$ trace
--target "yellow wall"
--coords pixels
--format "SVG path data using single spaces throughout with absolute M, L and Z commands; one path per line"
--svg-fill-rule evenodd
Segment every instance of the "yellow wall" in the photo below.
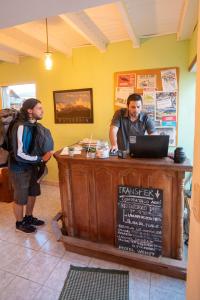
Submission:
M 45 113 L 43 124 L 51 129 L 55 142 L 55 149 L 58 149 L 66 145 L 71 144 L 85 137 L 89 137 L 92 133 L 94 138 L 108 139 L 109 124 L 113 113 L 113 92 L 114 72 L 127 70 L 156 68 L 177 66 L 180 67 L 179 128 L 179 144 L 185 147 L 187 155 L 192 159 L 193 130 L 194 95 L 195 81 L 195 75 L 187 72 L 189 51 L 189 41 L 176 42 L 176 35 L 169 35 L 160 37 L 142 40 L 141 48 L 134 49 L 130 41 L 115 43 L 109 45 L 108 49 L 105 53 L 101 53 L 94 47 L 85 47 L 73 50 L 73 56 L 68 58 L 59 53 L 53 55 L 54 67 L 52 71 L 45 71 L 43 65 L 43 61 L 31 58 L 23 58 L 19 65 L 4 63 L 0 63 L 0 85 L 9 84 L 17 84 L 35 82 L 37 86 L 37 97 L 43 102 Z M 53 90 L 75 89 L 78 88 L 93 88 L 94 102 L 94 124 L 54 124 Z M 57 180 L 57 169 L 55 161 L 53 159 L 49 164 L 48 180 Z

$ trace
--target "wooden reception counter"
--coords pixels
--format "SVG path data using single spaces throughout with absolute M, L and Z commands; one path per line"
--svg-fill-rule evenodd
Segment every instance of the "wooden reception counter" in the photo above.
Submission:
M 169 158 L 159 159 L 131 159 L 133 158 L 120 159 L 116 157 L 112 157 L 107 159 L 94 159 L 86 158 L 85 154 L 72 156 L 61 156 L 59 151 L 54 154 L 58 164 L 63 224 L 66 229 L 68 235 L 63 238 L 67 249 L 73 251 L 126 264 L 156 272 L 177 277 L 184 278 L 185 274 L 185 267 L 181 263 L 183 251 L 183 215 L 184 197 L 183 193 L 185 172 L 192 172 L 192 167 L 188 160 L 181 164 L 175 164 L 173 160 Z M 131 252 L 119 250 L 116 245 L 117 206 L 118 189 L 119 185 L 133 186 L 147 188 L 163 189 L 162 255 L 158 258 L 141 255 Z

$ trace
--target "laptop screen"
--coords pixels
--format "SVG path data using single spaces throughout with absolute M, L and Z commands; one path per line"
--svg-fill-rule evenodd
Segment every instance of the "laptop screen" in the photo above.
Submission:
M 148 135 L 143 136 L 130 136 L 130 156 L 134 158 L 160 158 L 167 157 L 168 153 L 169 140 L 169 136 L 167 135 Z

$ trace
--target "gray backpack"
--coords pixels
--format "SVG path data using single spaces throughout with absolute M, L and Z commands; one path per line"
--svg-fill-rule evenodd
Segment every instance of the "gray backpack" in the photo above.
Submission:
M 1 110 L 0 111 L 0 167 L 2 166 L 6 166 L 8 161 L 9 149 L 8 140 L 7 136 L 8 130 L 12 125 L 16 119 L 19 113 L 17 110 L 13 109 L 3 109 Z

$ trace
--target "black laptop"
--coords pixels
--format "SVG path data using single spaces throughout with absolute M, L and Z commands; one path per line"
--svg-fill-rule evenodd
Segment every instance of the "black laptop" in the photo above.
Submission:
M 130 136 L 130 147 L 129 145 L 130 156 L 134 158 L 160 158 L 167 157 L 168 153 L 169 139 L 169 135 L 146 135 L 144 136 Z

